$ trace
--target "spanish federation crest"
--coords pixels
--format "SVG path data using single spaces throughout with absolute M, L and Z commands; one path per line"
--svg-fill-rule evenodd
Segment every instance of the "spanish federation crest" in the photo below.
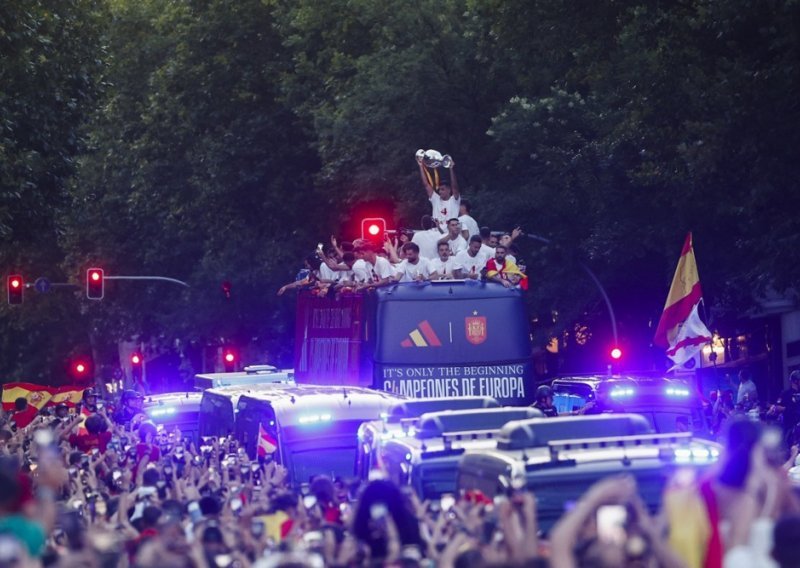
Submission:
M 487 337 L 487 324 L 486 317 L 474 315 L 475 316 L 465 317 L 465 327 L 466 337 L 469 342 L 474 345 L 478 345 L 484 342 Z

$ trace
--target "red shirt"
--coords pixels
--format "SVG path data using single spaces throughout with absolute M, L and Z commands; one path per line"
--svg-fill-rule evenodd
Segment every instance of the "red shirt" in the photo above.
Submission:
M 69 440 L 70 444 L 83 453 L 88 453 L 95 448 L 104 453 L 112 436 L 111 432 L 106 431 L 95 435 L 93 434 L 89 434 L 81 435 L 73 434 L 69 436 Z
M 160 451 L 157 445 L 151 444 L 141 443 L 136 444 L 137 463 L 141 461 L 148 453 L 148 447 L 149 449 L 149 463 L 156 463 L 160 458 Z
M 28 405 L 25 410 L 19 411 L 15 413 L 12 417 L 12 419 L 18 428 L 24 428 L 28 426 L 38 414 L 38 409 L 32 405 Z

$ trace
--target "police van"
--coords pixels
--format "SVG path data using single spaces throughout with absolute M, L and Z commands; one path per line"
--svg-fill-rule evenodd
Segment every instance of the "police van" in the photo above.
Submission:
M 266 383 L 262 384 L 250 384 L 212 388 L 203 391 L 200 404 L 199 423 L 199 433 L 201 437 L 221 437 L 230 435 L 235 433 L 236 416 L 238 400 L 242 395 L 258 392 L 262 390 L 278 388 L 282 386 L 295 386 L 287 383 Z
M 496 399 L 489 397 L 462 397 L 460 398 L 438 398 L 406 400 L 397 404 L 384 416 L 379 420 L 366 422 L 359 427 L 358 438 L 361 448 L 357 454 L 356 472 L 358 477 L 367 479 L 371 470 L 375 467 L 377 455 L 385 441 L 390 439 L 408 436 L 410 428 L 417 422 L 420 416 L 427 413 L 444 410 L 461 410 L 485 408 L 496 408 L 500 406 Z
M 308 292 L 298 294 L 295 351 L 295 370 L 298 383 L 329 384 L 344 383 L 383 390 L 414 398 L 451 398 L 471 396 L 486 396 L 495 398 L 505 405 L 527 405 L 533 401 L 533 369 L 529 322 L 523 292 L 491 282 L 450 280 L 421 283 L 400 283 L 376 289 L 373 293 L 340 295 L 332 298 L 316 296 Z
M 422 415 L 417 423 L 409 429 L 408 436 L 389 439 L 383 443 L 380 452 L 381 462 L 388 477 L 396 483 L 411 486 L 422 499 L 437 498 L 445 493 L 453 493 L 456 488 L 456 473 L 460 456 L 468 449 L 492 448 L 495 444 L 495 437 L 503 426 L 511 421 L 541 417 L 543 413 L 533 408 L 517 408 L 507 407 L 435 412 Z
M 537 515 L 541 527 L 545 532 L 576 502 L 594 482 L 606 476 L 624 473 L 635 476 L 641 497 L 652 511 L 658 510 L 665 485 L 674 475 L 685 481 L 702 474 L 717 461 L 721 446 L 688 433 L 655 434 L 648 419 L 631 413 L 598 415 L 525 420 L 507 423 L 497 437 L 495 448 L 466 451 L 459 464 L 457 477 L 458 490 L 464 492 L 478 491 L 490 498 L 524 489 L 533 490 L 537 499 Z
M 184 392 L 182 393 L 170 393 L 147 396 L 143 402 L 143 410 L 147 417 L 158 426 L 162 426 L 168 430 L 178 426 L 182 435 L 198 444 L 199 438 L 198 424 L 201 396 L 199 392 Z
M 356 387 L 297 385 L 299 386 L 273 385 L 272 388 L 263 388 L 238 396 L 235 436 L 243 444 L 250 456 L 255 458 L 260 439 L 275 447 L 272 457 L 288 469 L 290 481 L 297 485 L 305 483 L 314 475 L 327 475 L 335 477 L 353 477 L 358 446 L 357 431 L 362 422 L 377 420 L 397 404 L 400 398 L 389 393 Z
M 582 407 L 591 402 L 594 404 L 587 414 L 628 412 L 644 416 L 656 433 L 685 432 L 692 432 L 700 436 L 710 437 L 710 430 L 701 397 L 686 381 L 662 377 L 649 377 L 626 375 L 614 376 L 575 376 L 558 378 L 553 381 L 554 403 L 558 411 L 563 414 Z

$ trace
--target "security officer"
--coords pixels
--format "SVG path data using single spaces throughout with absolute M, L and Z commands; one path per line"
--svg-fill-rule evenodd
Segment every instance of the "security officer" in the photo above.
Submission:
M 81 407 L 91 413 L 97 413 L 98 409 L 98 395 L 94 388 L 90 387 L 84 390 L 81 402 Z
M 558 417 L 558 412 L 553 403 L 554 401 L 554 393 L 551 387 L 547 385 L 541 385 L 537 388 L 535 397 L 537 401 L 531 406 L 541 411 L 545 417 Z
M 536 395 L 536 402 L 531 406 L 541 411 L 545 417 L 555 417 L 559 416 L 558 412 L 554 405 L 554 391 L 549 385 L 541 385 L 537 388 Z M 584 414 L 596 406 L 594 402 L 588 402 L 581 408 L 568 413 L 573 416 Z
M 143 396 L 138 392 L 130 389 L 123 391 L 120 401 L 120 406 L 113 416 L 114 422 L 121 425 L 126 425 L 130 423 L 136 415 L 143 414 Z

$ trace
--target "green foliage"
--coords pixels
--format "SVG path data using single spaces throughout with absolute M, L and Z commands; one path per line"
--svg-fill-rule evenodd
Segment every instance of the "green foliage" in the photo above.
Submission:
M 648 321 L 658 317 L 685 232 L 693 229 L 703 286 L 716 314 L 739 313 L 767 289 L 792 292 L 800 278 L 800 245 L 798 169 L 798 3 L 789 0 L 658 2 L 643 0 L 586 3 L 513 0 L 204 0 L 6 1 L 0 8 L 0 252 L 4 270 L 81 283 L 86 266 L 98 264 L 112 274 L 161 274 L 190 282 L 191 288 L 109 281 L 106 301 L 92 304 L 69 292 L 29 298 L 21 309 L 3 309 L 0 368 L 8 377 L 31 378 L 54 374 L 68 351 L 89 344 L 100 359 L 114 360 L 113 342 L 137 336 L 163 347 L 228 340 L 254 344 L 288 364 L 293 302 L 273 295 L 280 284 L 291 279 L 305 252 L 332 233 L 365 201 L 385 199 L 395 202 L 397 219 L 415 219 L 428 209 L 412 157 L 417 148 L 437 148 L 456 157 L 461 185 L 480 224 L 503 230 L 518 225 L 550 242 L 521 239 L 532 279 L 531 307 L 542 342 L 580 320 L 606 326 L 605 307 L 582 265 L 590 266 L 610 292 L 624 330 L 648 342 Z M 233 300 L 222 299 L 221 281 L 233 282 Z

